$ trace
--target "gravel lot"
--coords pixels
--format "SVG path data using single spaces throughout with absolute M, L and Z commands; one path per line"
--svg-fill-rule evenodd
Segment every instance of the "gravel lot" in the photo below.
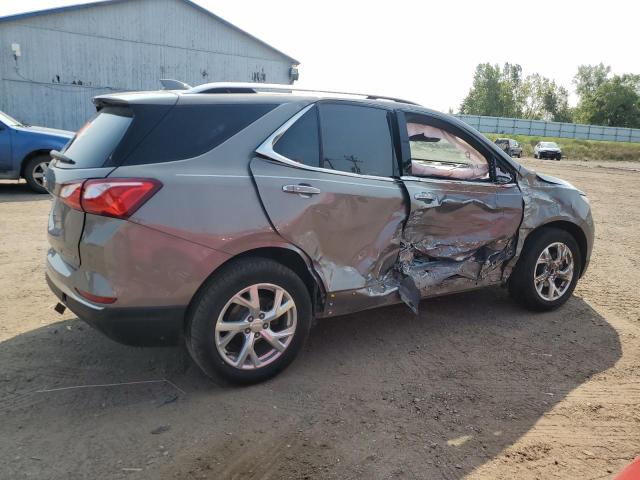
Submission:
M 543 171 L 567 179 L 590 195 L 597 226 L 596 248 L 590 269 L 567 305 L 553 313 L 535 315 L 518 308 L 501 287 L 425 301 L 417 318 L 403 305 L 318 322 L 304 352 L 285 373 L 267 383 L 244 389 L 212 385 L 188 360 L 181 349 L 138 349 L 118 345 L 86 326 L 69 313 L 59 317 L 43 277 L 49 198 L 30 194 L 24 184 L 0 183 L 0 478 L 93 479 L 159 479 L 401 478 L 580 479 L 609 478 L 640 453 L 640 194 L 640 164 L 523 161 Z

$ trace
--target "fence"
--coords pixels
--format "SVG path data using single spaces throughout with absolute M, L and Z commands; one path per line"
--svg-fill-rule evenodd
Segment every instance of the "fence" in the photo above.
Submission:
M 623 142 L 640 142 L 640 129 L 635 129 L 619 127 L 610 127 L 532 120 L 457 114 L 456 117 L 483 133 L 516 134 L 532 136 L 572 138 L 580 139 Z

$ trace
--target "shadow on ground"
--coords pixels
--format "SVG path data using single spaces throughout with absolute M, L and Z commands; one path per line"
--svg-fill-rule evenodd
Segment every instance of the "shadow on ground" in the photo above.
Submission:
M 529 430 L 545 413 L 591 376 L 612 367 L 622 354 L 615 330 L 587 304 L 575 296 L 560 311 L 534 315 L 511 303 L 503 289 L 491 289 L 422 302 L 419 318 L 401 305 L 318 322 L 303 355 L 281 376 L 258 386 L 239 388 L 211 384 L 185 358 L 181 349 L 138 349 L 117 345 L 77 321 L 64 321 L 17 336 L 0 344 L 0 451 L 6 452 L 2 478 L 46 477 L 51 478 L 273 478 L 460 478 L 489 460 Z M 136 384 L 42 392 L 53 388 L 165 379 L 171 382 Z
M 47 194 L 42 194 L 34 193 L 24 181 L 19 182 L 15 181 L 11 182 L 5 181 L 0 181 L 0 203 L 23 202 L 30 201 L 49 200 L 51 197 Z

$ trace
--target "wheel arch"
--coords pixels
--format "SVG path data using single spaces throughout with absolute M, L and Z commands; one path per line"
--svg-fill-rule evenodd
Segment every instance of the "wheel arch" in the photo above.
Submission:
M 556 220 L 541 225 L 537 227 L 528 234 L 524 244 L 524 248 L 527 248 L 528 243 L 532 237 L 533 234 L 543 229 L 554 228 L 565 231 L 571 235 L 576 241 L 580 250 L 581 255 L 580 276 L 581 277 L 586 268 L 586 265 L 588 257 L 588 248 L 587 237 L 586 235 L 580 226 L 572 222 L 564 220 Z
M 21 161 L 20 168 L 20 177 L 24 178 L 25 174 L 25 168 L 27 164 L 31 159 L 36 157 L 40 155 L 45 155 L 49 156 L 51 149 L 37 149 L 32 151 L 25 155 Z
M 323 311 L 326 295 L 325 287 L 313 268 L 310 261 L 306 258 L 302 252 L 292 246 L 266 246 L 264 247 L 256 247 L 237 254 L 231 257 L 219 265 L 202 283 L 193 295 L 186 310 L 185 321 L 185 329 L 187 326 L 187 320 L 189 317 L 189 313 L 200 293 L 219 272 L 230 264 L 246 258 L 267 258 L 275 261 L 289 268 L 301 278 L 309 292 L 312 304 L 314 314 L 319 311 Z

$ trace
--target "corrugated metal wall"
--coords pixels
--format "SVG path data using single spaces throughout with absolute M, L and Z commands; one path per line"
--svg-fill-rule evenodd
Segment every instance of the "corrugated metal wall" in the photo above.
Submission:
M 289 74 L 291 59 L 181 0 L 132 0 L 0 22 L 0 109 L 28 123 L 73 130 L 78 129 L 94 111 L 90 100 L 94 95 L 114 91 L 159 89 L 159 78 L 175 78 L 194 85 L 216 81 L 262 81 L 272 83 L 290 83 Z M 22 55 L 16 62 L 9 47 L 13 43 L 20 43 Z
M 640 129 L 635 129 L 620 127 L 605 127 L 601 126 L 532 120 L 457 114 L 456 117 L 483 133 L 517 134 L 534 136 L 570 138 L 593 140 L 625 142 L 640 142 Z

